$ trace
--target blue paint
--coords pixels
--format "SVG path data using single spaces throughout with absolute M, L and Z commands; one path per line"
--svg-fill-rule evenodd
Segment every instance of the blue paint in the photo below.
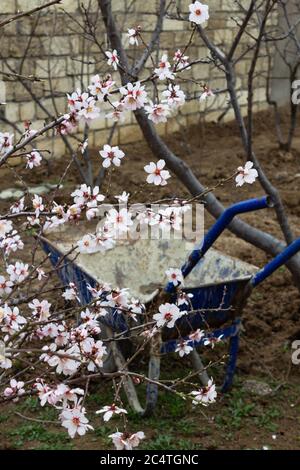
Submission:
M 245 213 L 267 208 L 271 205 L 269 197 L 265 196 L 258 199 L 257 198 L 244 201 L 235 204 L 226 209 L 207 233 L 200 244 L 194 249 L 186 263 L 181 268 L 184 277 L 186 277 L 213 244 L 219 236 L 230 223 L 237 214 Z M 174 289 L 174 285 L 170 282 L 166 287 L 166 292 L 172 292 Z
M 44 251 L 47 253 L 52 264 L 57 270 L 58 275 L 63 284 L 67 287 L 70 282 L 74 283 L 77 289 L 81 305 L 86 305 L 90 303 L 93 298 L 91 293 L 88 288 L 89 286 L 96 287 L 97 281 L 88 274 L 74 262 L 61 254 L 53 245 L 44 240 L 40 240 Z M 98 321 L 108 326 L 117 332 L 123 332 L 129 329 L 128 328 L 125 317 L 122 313 L 112 308 L 108 308 L 108 314 L 103 317 L 99 317 Z
M 283 265 L 300 250 L 300 238 L 293 242 L 278 255 L 256 274 L 252 277 L 251 283 L 253 287 L 257 286 L 259 284 L 269 276 L 276 270 Z
M 237 280 L 185 290 L 185 292 L 194 294 L 191 300 L 192 308 L 198 312 L 188 314 L 177 321 L 176 325 L 181 328 L 206 329 L 207 323 L 221 326 L 231 320 L 229 308 L 236 293 L 245 285 L 245 281 L 241 279 Z M 266 197 L 258 199 L 252 199 L 235 204 L 224 211 L 222 215 L 210 229 L 199 246 L 194 249 L 189 258 L 181 269 L 185 278 L 201 259 L 219 236 L 237 214 L 263 209 L 271 206 L 270 200 Z M 93 298 L 87 286 L 95 287 L 97 282 L 74 262 L 63 255 L 45 240 L 41 240 L 42 247 L 49 256 L 52 265 L 58 269 L 58 274 L 63 284 L 67 286 L 71 281 L 76 285 L 80 300 L 83 305 L 88 304 Z M 232 321 L 230 325 L 223 328 L 218 328 L 206 334 L 207 337 L 230 339 L 229 358 L 222 390 L 224 393 L 231 387 L 236 366 L 239 342 L 240 317 Z M 294 242 L 256 274 L 252 278 L 250 282 L 254 287 L 260 283 L 286 262 L 300 250 L 300 238 Z M 102 317 L 98 320 L 109 326 L 114 331 L 119 332 L 128 330 L 125 316 L 112 307 L 106 317 Z M 180 341 L 186 340 L 193 348 L 204 345 L 204 338 L 197 342 L 185 338 L 165 341 L 161 347 L 161 355 L 175 351 Z M 154 408 L 157 398 L 157 385 L 148 383 L 147 390 L 147 402 L 146 411 L 150 411 Z M 220 279 L 230 277 L 228 269 L 219 262 Z M 175 290 L 173 284 L 169 283 L 166 287 L 166 291 L 171 293 Z M 186 310 L 186 305 L 181 308 Z M 159 378 L 159 369 L 157 373 Z

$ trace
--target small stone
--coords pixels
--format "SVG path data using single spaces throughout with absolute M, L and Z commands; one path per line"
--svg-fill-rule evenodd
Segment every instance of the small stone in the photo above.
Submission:
M 41 195 L 49 192 L 49 187 L 45 186 L 38 186 L 30 188 L 29 191 L 30 194 L 34 194 Z
M 16 199 L 16 200 L 21 198 L 23 196 L 24 192 L 18 189 L 13 188 L 9 188 L 0 192 L 0 198 L 1 200 Z
M 255 395 L 262 396 L 266 396 L 271 394 L 272 393 L 272 389 L 267 383 L 254 380 L 246 380 L 243 385 L 243 389 L 247 392 Z

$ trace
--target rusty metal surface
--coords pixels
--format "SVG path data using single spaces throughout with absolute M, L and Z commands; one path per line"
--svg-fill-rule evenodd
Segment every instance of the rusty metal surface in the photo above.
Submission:
M 193 242 L 189 244 L 183 240 L 139 240 L 137 241 L 124 241 L 113 249 L 103 253 L 83 254 L 76 254 L 75 264 L 98 281 L 104 281 L 110 283 L 112 287 L 129 288 L 132 295 L 145 303 L 151 300 L 156 294 L 159 287 L 164 286 L 166 282 L 165 271 L 169 268 L 180 268 L 194 246 Z M 226 255 L 214 249 L 210 249 L 185 280 L 185 287 L 190 288 L 238 280 L 249 279 L 259 268 Z M 76 226 L 71 229 L 61 228 L 57 231 L 49 233 L 47 237 L 60 252 L 64 255 L 87 231 L 86 227 Z M 74 253 L 70 258 L 74 258 Z

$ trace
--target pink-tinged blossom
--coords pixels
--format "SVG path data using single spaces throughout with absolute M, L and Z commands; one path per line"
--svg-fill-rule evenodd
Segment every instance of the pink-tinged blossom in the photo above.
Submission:
M 177 85 L 169 84 L 168 89 L 164 91 L 163 90 L 162 96 L 163 94 L 163 99 L 162 101 L 167 103 L 167 104 L 170 108 L 175 109 L 185 104 L 185 95 L 183 91 L 181 90 L 179 85 Z
M 51 354 L 50 358 L 45 357 L 49 365 L 56 368 L 56 373 L 61 374 L 67 375 L 71 375 L 75 373 L 80 366 L 79 357 L 79 352 L 80 354 L 79 348 L 75 345 L 65 351 L 59 351 L 58 354 Z
M 108 65 L 113 67 L 115 71 L 116 70 L 117 70 L 119 62 L 119 60 L 117 50 L 114 49 L 111 53 L 111 51 L 106 51 L 105 54 L 108 60 L 107 59 L 107 63 Z
M 0 275 L 0 296 L 6 295 L 11 293 L 12 291 L 13 283 L 10 281 L 5 279 L 4 276 Z
M 7 132 L 4 133 L 0 132 L 0 155 L 4 155 L 5 154 L 13 149 L 13 142 L 14 136 L 11 134 L 10 134 Z
M 95 236 L 92 234 L 85 234 L 81 239 L 77 241 L 77 245 L 80 253 L 85 254 L 93 253 L 96 252 L 96 245 Z
M 131 450 L 139 445 L 141 440 L 142 440 L 146 437 L 145 436 L 144 432 L 140 431 L 139 432 L 132 434 L 117 432 L 110 435 L 109 436 L 111 439 L 117 450 Z
M 240 173 L 235 177 L 236 185 L 237 187 L 241 186 L 245 183 L 251 184 L 255 182 L 256 178 L 258 177 L 258 173 L 256 169 L 253 168 L 253 162 L 249 161 L 247 161 L 244 167 L 238 167 L 237 171 Z
M 41 166 L 40 165 L 42 160 L 42 156 L 41 155 L 37 150 L 33 150 L 28 154 L 26 156 L 27 163 L 26 167 L 32 169 L 35 167 Z
M 204 339 L 204 343 L 202 343 L 206 346 L 211 346 L 212 350 L 214 348 L 215 344 L 219 343 L 222 339 L 223 335 L 221 335 L 218 337 L 211 336 Z
M 52 390 L 42 379 L 37 379 L 37 380 L 33 387 L 37 392 L 38 397 L 40 401 L 40 405 L 43 407 L 46 403 L 53 404 L 51 401 L 50 397 L 53 391 Z
M 148 100 L 144 85 L 143 87 L 139 81 L 134 84 L 129 83 L 124 87 L 120 87 L 120 92 L 123 96 L 122 101 L 125 109 L 133 111 L 137 109 L 143 108 L 145 104 Z
M 29 268 L 28 264 L 25 264 L 17 261 L 15 264 L 10 264 L 7 268 L 7 270 L 6 270 L 10 277 L 10 281 L 14 283 L 20 283 L 24 281 L 25 279 L 29 274 Z
M 97 98 L 99 102 L 103 102 L 106 98 L 106 97 L 110 96 L 110 92 L 115 83 L 111 78 L 110 74 L 105 80 L 101 80 L 100 76 L 99 75 L 95 75 L 91 80 L 91 84 L 88 88 L 91 94 Z
M 171 178 L 170 177 L 170 174 L 168 170 L 164 170 L 165 165 L 165 161 L 161 159 L 155 164 L 154 162 L 150 162 L 149 164 L 144 167 L 145 173 L 149 173 L 146 180 L 148 184 L 153 184 L 157 186 L 165 186 L 167 183 L 167 179 Z
M 201 404 L 205 406 L 215 402 L 217 395 L 217 394 L 214 382 L 213 384 L 213 379 L 209 379 L 207 386 L 202 388 L 199 390 L 190 392 L 190 394 L 193 398 L 192 402 L 194 405 Z
M 207 89 L 202 93 L 201 94 L 200 98 L 199 99 L 200 102 L 203 101 L 207 100 L 207 98 L 211 98 L 211 97 L 215 96 L 213 92 L 209 88 L 205 88 Z
M 45 208 L 43 202 L 42 197 L 39 196 L 35 194 L 32 200 L 32 204 L 35 211 L 35 214 L 38 219 L 39 216 L 41 211 L 42 212 L 43 212 Z
M 81 208 L 76 204 L 74 204 L 70 206 L 69 207 L 66 214 L 66 220 L 72 221 L 76 221 L 80 218 L 81 212 Z
M 120 408 L 114 404 L 113 404 L 109 406 L 105 406 L 101 409 L 97 411 L 96 410 L 96 414 L 103 414 L 103 420 L 106 422 L 108 422 L 114 415 L 127 414 L 127 412 L 125 409 L 121 408 Z
M 4 389 L 4 396 L 8 398 L 16 396 L 17 397 L 21 396 L 25 393 L 24 386 L 24 382 L 22 381 L 18 381 L 14 379 L 11 379 L 10 382 L 10 386 Z
M 11 353 L 6 352 L 6 347 L 4 342 L 2 341 L 0 341 L 0 368 L 5 369 L 10 369 L 12 366 L 12 362 L 9 358 L 10 355 L 11 357 Z M 3 315 L 4 317 L 3 310 L 0 306 L 0 323 L 3 319 Z
M 123 193 L 120 195 L 115 196 L 115 200 L 116 199 L 120 202 L 118 203 L 122 203 L 126 204 L 127 203 L 130 196 L 130 194 L 125 192 L 124 190 Z
M 131 298 L 130 300 L 130 304 L 128 305 L 128 309 L 131 311 L 127 313 L 130 315 L 136 320 L 135 314 L 142 314 L 146 311 L 145 306 L 143 303 L 141 303 L 139 299 Z
M 12 214 L 16 214 L 22 212 L 24 209 L 24 205 L 25 197 L 22 197 L 21 199 L 17 201 L 10 207 L 10 211 Z
M 55 344 L 59 347 L 63 347 L 67 345 L 69 341 L 69 334 L 65 329 L 64 325 L 59 325 L 57 329 L 57 332 L 55 340 Z
M 62 426 L 66 428 L 70 437 L 74 438 L 76 434 L 83 436 L 89 429 L 93 430 L 92 426 L 88 424 L 88 420 L 85 415 L 86 412 L 84 407 L 78 405 L 73 408 L 65 408 L 62 412 L 60 416 L 61 422 L 62 422 Z
M 189 17 L 189 21 L 194 23 L 198 25 L 200 25 L 209 19 L 208 5 L 202 4 L 201 2 L 197 1 L 189 5 L 189 10 L 190 12 Z
M 21 239 L 22 238 L 18 235 L 17 231 L 13 230 L 5 239 L 0 240 L 0 248 L 4 251 L 7 256 L 12 252 L 14 252 L 18 250 L 18 249 L 22 249 L 24 248 L 24 244 Z
M 132 214 L 125 208 L 123 208 L 119 210 L 119 211 L 115 209 L 110 209 L 107 215 L 107 216 L 106 220 L 108 225 L 116 236 L 123 233 L 127 233 L 131 225 L 132 226 L 133 225 L 133 221 L 131 220 Z
M 168 281 L 173 283 L 176 288 L 179 285 L 183 286 L 184 282 L 183 275 L 181 269 L 171 268 L 166 271 L 166 273 Z
M 45 278 L 47 278 L 47 276 L 42 268 L 38 268 L 36 269 L 37 275 L 37 279 L 40 281 Z
M 72 95 L 67 94 L 68 102 L 68 106 L 71 112 L 76 112 L 80 110 L 82 106 L 82 102 L 86 100 L 89 97 L 88 93 L 82 93 L 80 89 L 77 89 L 76 91 L 71 94 Z M 69 119 L 70 115 L 65 115 L 65 120 Z
M 140 31 L 140 27 L 136 28 L 132 28 L 128 29 L 128 31 L 127 35 L 129 39 L 129 43 L 130 45 L 134 45 L 138 46 L 138 39 Z
M 102 302 L 102 305 L 117 308 L 127 308 L 128 304 L 128 289 L 125 288 L 121 289 L 117 289 L 117 288 L 113 290 L 106 296 L 106 301 Z
M 50 216 L 52 217 L 47 219 L 44 225 L 44 230 L 58 226 L 65 223 L 66 222 L 68 218 L 63 206 L 59 205 L 54 202 L 51 211 L 52 212 L 57 215 Z
M 96 328 L 100 334 L 101 330 L 99 326 L 99 321 L 98 323 L 97 319 L 99 315 L 98 313 L 92 313 L 87 307 L 84 312 L 83 310 L 80 315 L 82 322 L 82 323 L 79 328 L 87 328 L 94 331 L 95 331 Z
M 50 316 L 50 310 L 51 304 L 46 300 L 39 301 L 39 300 L 34 298 L 32 302 L 28 304 L 29 308 L 32 310 L 32 314 L 33 316 L 37 316 L 39 317 L 39 321 L 47 321 Z
M 74 133 L 76 131 L 78 124 L 79 117 L 76 111 L 71 112 L 71 113 L 64 116 L 65 118 L 56 128 L 56 133 L 60 135 L 66 135 Z
M 125 153 L 116 146 L 111 147 L 110 145 L 106 144 L 101 151 L 99 151 L 101 157 L 104 159 L 102 163 L 103 167 L 106 168 L 110 167 L 111 165 L 112 164 L 118 167 L 121 165 L 121 160 L 125 155 Z
M 205 334 L 203 330 L 198 329 L 191 333 L 190 332 L 189 339 L 192 341 L 199 342 L 203 338 Z
M 201 102 L 207 100 L 207 99 L 215 96 L 215 95 L 211 89 L 208 86 L 204 85 L 203 87 L 203 91 L 201 95 L 200 96 L 199 101 Z
M 105 196 L 99 193 L 99 187 L 95 186 L 93 189 L 85 184 L 82 184 L 79 188 L 74 191 L 71 195 L 74 199 L 74 203 L 79 206 L 82 207 L 86 205 L 89 207 L 93 207 L 97 206 L 98 202 L 102 202 L 105 198 Z
M 179 293 L 177 299 L 177 305 L 179 306 L 186 305 L 190 305 L 191 299 L 193 298 L 193 294 L 192 293 L 180 292 Z
M 107 354 L 107 350 L 102 341 L 98 339 L 98 341 L 94 343 L 90 352 L 86 353 L 87 363 L 87 369 L 88 371 L 93 372 L 103 367 L 103 360 L 106 354 Z
M 1 327 L 2 332 L 5 332 L 9 334 L 13 334 L 21 329 L 19 327 L 27 323 L 26 319 L 20 314 L 18 307 L 15 307 L 11 308 L 6 304 L 2 307 L 0 307 L 1 311 L 1 315 L 3 315 L 2 324 L 2 329 Z
M 176 210 L 175 212 L 173 207 L 169 207 L 164 210 L 161 210 L 159 214 L 161 218 L 160 217 L 159 224 L 161 229 L 169 231 L 171 229 L 170 228 L 174 230 L 181 230 L 182 226 L 182 216 Z
M 174 73 L 172 72 L 170 64 L 168 60 L 168 56 L 167 54 L 163 54 L 159 63 L 158 67 L 154 69 L 154 73 L 157 75 L 159 80 L 163 80 L 168 79 L 173 80 L 175 77 Z
M 115 236 L 114 232 L 112 232 L 111 228 L 106 225 L 108 224 L 105 224 L 102 230 L 98 230 L 96 234 L 95 239 L 96 251 L 99 252 L 103 252 L 112 249 L 115 245 L 116 241 L 113 237 Z
M 13 227 L 12 222 L 6 219 L 2 219 L 1 221 L 0 219 L 0 238 L 5 237 L 7 233 L 9 233 L 12 229 Z
M 96 101 L 93 97 L 89 97 L 86 101 L 83 102 L 80 111 L 78 111 L 78 116 L 83 119 L 89 124 L 90 121 L 96 119 L 100 116 L 100 111 L 98 107 L 96 105 Z
M 153 104 L 151 101 L 148 106 L 144 106 L 148 116 L 148 119 L 152 121 L 155 125 L 156 124 L 167 122 L 167 119 L 170 113 L 170 109 L 168 105 L 163 103 L 161 103 Z
M 79 148 L 82 154 L 84 154 L 88 148 L 88 139 L 86 139 L 81 143 L 79 144 Z
M 125 106 L 123 102 L 118 102 L 119 101 L 111 103 L 113 106 L 113 110 L 109 113 L 106 114 L 107 119 L 111 119 L 115 122 L 122 122 L 124 119 L 124 114 Z
M 66 406 L 68 401 L 72 402 L 77 403 L 79 399 L 78 396 L 84 396 L 84 390 L 80 388 L 71 389 L 68 385 L 62 383 L 60 384 L 59 384 L 54 392 L 54 393 L 57 397 L 57 401 L 62 401 L 64 406 Z
M 69 287 L 66 289 L 62 295 L 63 298 L 67 301 L 75 300 L 79 300 L 77 288 L 75 284 L 71 282 L 70 284 L 69 282 Z
M 193 349 L 192 345 L 191 347 L 188 341 L 179 341 L 175 350 L 175 352 L 178 352 L 180 357 L 182 357 L 186 355 L 190 354 L 190 353 Z
M 166 303 L 159 306 L 159 313 L 154 314 L 153 317 L 157 324 L 157 327 L 162 327 L 166 325 L 169 328 L 173 328 L 175 324 L 176 321 L 184 315 L 187 313 L 185 312 L 180 311 L 178 307 L 174 304 Z
M 184 52 L 183 54 L 179 48 L 175 53 L 173 58 L 174 66 L 177 69 L 175 70 L 180 70 L 184 69 L 188 70 L 192 67 L 189 66 L 189 56 L 184 55 Z
M 57 324 L 53 323 L 47 323 L 43 328 L 39 330 L 39 334 L 38 335 L 40 339 L 43 339 L 45 337 L 56 338 L 58 334 L 58 331 L 59 327 Z

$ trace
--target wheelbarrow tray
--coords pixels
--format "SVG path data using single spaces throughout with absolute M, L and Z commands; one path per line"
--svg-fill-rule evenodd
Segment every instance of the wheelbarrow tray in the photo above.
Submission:
M 45 252 L 49 254 L 51 262 L 55 266 L 59 265 L 58 274 L 65 285 L 72 281 L 77 287 L 82 305 L 91 302 L 91 295 L 87 288 L 88 284 L 94 287 L 97 283 L 106 282 L 113 288 L 128 288 L 131 295 L 145 304 L 149 304 L 157 295 L 160 288 L 165 285 L 165 272 L 168 268 L 180 266 L 194 247 L 194 243 L 176 239 L 164 240 L 127 240 L 120 243 L 114 248 L 108 251 L 89 254 L 80 254 L 77 248 L 69 254 L 70 250 L 76 246 L 78 240 L 88 231 L 92 231 L 93 224 L 89 229 L 85 224 L 79 224 L 71 227 L 62 225 L 58 230 L 48 232 L 45 237 L 41 237 L 41 243 Z M 200 310 L 200 314 L 192 315 L 189 319 L 195 327 L 203 327 L 208 323 L 214 326 L 222 325 L 233 316 L 229 308 L 235 295 L 242 286 L 257 272 L 258 268 L 250 264 L 224 254 L 214 249 L 210 249 L 185 279 L 185 291 L 193 293 L 192 304 L 194 310 Z M 111 327 L 116 330 L 123 330 L 127 328 L 121 314 L 105 317 Z M 185 330 L 186 319 L 178 320 Z M 170 337 L 170 329 L 165 329 Z

